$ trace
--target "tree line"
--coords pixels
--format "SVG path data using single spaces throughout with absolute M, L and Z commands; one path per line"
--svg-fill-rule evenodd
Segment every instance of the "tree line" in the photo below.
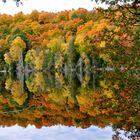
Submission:
M 56 70 L 61 71 L 65 69 L 73 69 L 79 71 L 83 67 L 84 71 L 88 70 L 92 70 L 94 68 L 102 68 L 107 66 L 112 67 L 119 69 L 135 69 L 139 67 L 139 41 L 140 43 L 139 34 L 139 24 L 138 20 L 139 16 L 137 16 L 129 12 L 128 9 L 132 10 L 129 4 L 122 7 L 114 7 L 110 10 L 106 10 L 100 8 L 90 11 L 81 8 L 77 10 L 65 11 L 54 13 L 33 11 L 32 13 L 26 15 L 21 12 L 14 15 L 15 16 L 5 15 L 7 14 L 0 15 L 0 56 L 1 70 L 5 67 L 8 71 L 12 69 L 20 71 L 29 71 Z

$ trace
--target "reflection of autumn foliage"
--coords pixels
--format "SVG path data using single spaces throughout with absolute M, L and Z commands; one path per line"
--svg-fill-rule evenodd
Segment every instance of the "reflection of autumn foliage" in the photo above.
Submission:
M 8 79 L 5 84 L 5 88 L 11 91 L 11 95 L 15 102 L 19 104 L 19 105 L 23 105 L 27 98 L 28 97 L 26 92 L 23 92 L 22 86 L 20 82 L 18 81 L 13 82 L 11 79 Z
M 115 128 L 119 128 L 129 130 L 133 129 L 134 126 L 139 128 L 139 119 L 140 111 L 139 113 L 138 87 L 139 80 L 129 71 L 125 72 L 115 73 L 114 72 L 98 73 L 100 77 L 104 77 L 98 80 L 99 85 L 93 89 L 90 84 L 91 80 L 85 76 L 83 83 L 76 88 L 74 87 L 76 95 L 75 97 L 77 100 L 78 105 L 75 105 L 75 103 L 70 85 L 65 82 L 63 75 L 60 75 L 60 78 L 56 73 L 54 83 L 54 87 L 50 84 L 49 86 L 49 74 L 43 77 L 41 73 L 36 73 L 30 80 L 30 85 L 28 82 L 26 83 L 28 90 L 32 91 L 28 95 L 30 96 L 29 100 L 25 105 L 25 100 L 27 100 L 27 96 L 27 91 L 21 92 L 21 85 L 19 81 L 13 81 L 9 79 L 5 82 L 6 89 L 10 90 L 11 97 L 9 93 L 1 94 L 0 99 L 0 124 L 3 125 L 10 126 L 16 124 L 25 127 L 29 124 L 32 124 L 39 128 L 43 126 L 50 126 L 58 124 L 64 124 L 62 125 L 81 127 L 86 128 L 92 125 L 94 125 L 102 128 L 106 126 L 111 125 Z M 48 85 L 44 85 L 45 82 Z M 39 79 L 41 80 L 36 80 L 36 78 Z M 16 102 L 17 104 L 13 103 Z
M 29 91 L 34 93 L 35 92 L 41 92 L 45 90 L 45 82 L 43 76 L 41 72 L 36 72 L 38 73 L 35 73 L 33 80 L 29 78 L 30 79 L 26 80 L 26 84 L 29 90 Z

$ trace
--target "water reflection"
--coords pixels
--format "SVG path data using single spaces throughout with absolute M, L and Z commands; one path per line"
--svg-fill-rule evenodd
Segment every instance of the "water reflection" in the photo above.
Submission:
M 107 127 L 103 129 L 100 129 L 96 127 L 92 127 L 85 129 L 78 128 L 74 127 L 60 126 L 62 125 L 57 126 L 47 127 L 42 127 L 41 129 L 37 129 L 33 126 L 30 126 L 30 125 L 25 129 L 20 127 L 16 125 L 17 126 L 8 127 L 4 128 L 0 128 L 0 139 L 5 140 L 42 140 L 46 140 L 44 139 L 51 140 L 67 140 L 65 139 L 72 140 L 107 140 L 111 140 L 112 138 L 112 136 L 111 136 L 113 133 L 111 128 Z
M 50 126 L 57 125 L 61 124 L 67 126 L 74 126 L 78 127 L 87 128 L 93 125 L 98 127 L 103 128 L 107 126 L 112 126 L 115 132 L 118 132 L 121 128 L 130 136 L 136 137 L 135 136 L 139 137 L 140 121 L 139 117 L 140 115 L 140 75 L 138 70 L 127 70 L 99 71 L 99 70 L 92 73 L 84 73 L 82 76 L 77 74 L 77 75 L 73 72 L 66 75 L 62 73 L 52 72 L 54 73 L 43 73 L 41 72 L 31 73 L 27 76 L 21 75 L 16 78 L 12 75 L 6 77 L 1 74 L 0 89 L 0 124 L 4 126 L 12 126 L 16 124 L 23 127 L 27 127 L 29 124 L 34 125 L 38 128 L 45 126 Z

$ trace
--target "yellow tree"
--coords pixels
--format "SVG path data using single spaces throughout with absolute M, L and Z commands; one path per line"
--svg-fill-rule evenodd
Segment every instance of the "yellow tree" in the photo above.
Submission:
M 21 39 L 22 38 L 18 36 L 18 37 L 15 38 L 12 42 L 12 44 L 10 50 L 11 57 L 12 57 L 14 61 L 19 61 L 22 57 L 22 49 L 23 51 L 26 47 L 26 46 L 25 42 Z
M 42 70 L 44 65 L 45 56 L 45 52 L 43 50 L 37 51 L 39 50 L 31 49 L 33 50 L 29 50 L 26 55 L 25 59 L 25 63 L 26 62 L 31 66 L 32 66 L 37 70 Z
M 25 94 L 22 90 L 22 86 L 20 82 L 18 81 L 17 81 L 13 83 L 12 86 L 11 91 L 12 97 L 16 103 L 20 104 L 18 105 L 23 105 L 26 100 L 28 96 L 28 95 L 25 91 Z
M 10 91 L 11 91 L 12 98 L 13 98 L 15 102 L 19 105 L 23 105 L 28 97 L 28 94 L 25 92 L 23 92 L 22 85 L 20 81 L 12 81 L 11 79 L 7 79 L 5 83 L 5 88 Z
M 55 68 L 58 69 L 56 68 L 61 68 L 64 62 L 64 56 L 66 53 L 68 46 L 68 44 L 64 42 L 64 38 L 60 36 L 57 38 L 55 38 L 51 40 L 50 41 L 47 45 L 48 49 L 52 50 L 50 51 L 54 53 Z
M 4 59 L 7 64 L 10 65 L 12 63 L 12 59 L 10 53 L 5 53 L 4 55 Z

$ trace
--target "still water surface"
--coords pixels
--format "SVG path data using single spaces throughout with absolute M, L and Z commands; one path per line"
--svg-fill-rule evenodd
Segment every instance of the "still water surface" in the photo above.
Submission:
M 113 132 L 112 132 L 111 128 L 108 127 L 103 129 L 100 129 L 96 127 L 92 127 L 85 129 L 78 128 L 72 127 L 60 126 L 62 125 L 57 126 L 47 127 L 43 127 L 40 129 L 38 129 L 33 126 L 28 126 L 26 129 L 18 126 L 17 125 L 15 126 L 3 128 L 0 128 L 0 139 L 5 140 L 42 140 L 67 140 L 65 139 L 72 140 L 108 140 L 112 140 L 112 136 Z
M 112 140 L 112 137 L 118 132 L 124 133 L 131 137 L 139 137 L 140 121 L 140 85 L 139 87 L 140 79 L 139 70 L 128 70 L 126 71 L 95 71 L 92 73 L 87 73 L 80 75 L 72 73 L 67 75 L 60 73 L 43 73 L 41 72 L 31 73 L 27 75 L 5 75 L 1 74 L 0 89 L 0 139 L 5 140 L 18 140 L 16 139 L 25 140 L 66 140 L 64 139 L 73 140 Z M 127 139 L 123 134 L 119 134 L 119 138 Z

